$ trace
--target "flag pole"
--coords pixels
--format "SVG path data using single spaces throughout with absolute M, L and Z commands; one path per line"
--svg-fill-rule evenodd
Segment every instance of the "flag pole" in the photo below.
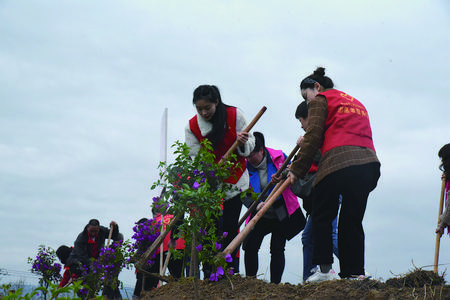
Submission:
M 161 123 L 161 142 L 160 140 L 161 147 L 160 151 L 161 161 L 165 163 L 167 162 L 167 141 L 168 113 L 168 109 L 167 106 L 164 110 Z M 163 276 L 165 271 L 163 264 L 164 250 L 163 252 L 164 243 L 162 242 L 160 246 L 160 275 Z M 160 233 L 161 235 L 164 230 L 165 226 L 164 225 L 164 216 L 161 211 L 161 219 Z M 162 282 L 160 280 L 157 286 L 161 286 Z

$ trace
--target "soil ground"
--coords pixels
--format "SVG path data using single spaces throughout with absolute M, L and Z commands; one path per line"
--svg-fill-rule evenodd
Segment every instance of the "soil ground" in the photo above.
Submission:
M 258 279 L 236 275 L 214 282 L 198 280 L 198 299 L 306 299 L 331 299 L 335 300 L 346 299 L 388 300 L 399 299 L 450 299 L 450 285 L 446 285 L 443 276 L 439 276 L 431 271 L 415 270 L 401 277 L 388 279 L 384 282 L 369 279 L 361 280 L 343 280 L 329 281 L 315 284 L 293 285 L 288 283 L 276 285 Z M 195 299 L 194 282 L 192 278 L 185 278 L 178 281 L 172 281 L 158 288 L 143 294 L 140 299 Z

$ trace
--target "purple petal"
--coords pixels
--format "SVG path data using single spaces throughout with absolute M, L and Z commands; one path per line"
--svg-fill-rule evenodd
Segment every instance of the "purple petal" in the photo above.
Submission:
M 232 262 L 233 260 L 231 255 L 229 254 L 228 253 L 225 257 L 225 261 L 228 262 Z
M 216 273 L 211 273 L 210 278 L 209 280 L 212 281 L 218 281 L 218 278 Z
M 217 267 L 217 275 L 224 275 L 224 271 L 222 267 L 218 266 L 220 267 Z
M 194 182 L 193 186 L 191 186 L 195 189 L 198 189 L 199 187 L 199 183 L 198 182 Z

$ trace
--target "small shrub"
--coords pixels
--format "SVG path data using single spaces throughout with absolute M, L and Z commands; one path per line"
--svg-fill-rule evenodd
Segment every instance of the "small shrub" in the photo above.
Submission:
M 60 276 L 61 266 L 59 263 L 56 263 L 57 258 L 54 250 L 50 247 L 45 247 L 44 245 L 40 245 L 38 249 L 38 253 L 35 259 L 28 257 L 28 263 L 32 264 L 31 272 L 40 276 L 39 281 L 39 285 L 45 289 L 43 289 L 44 295 L 44 299 L 46 299 L 46 295 L 45 293 L 50 283 L 57 284 L 61 279 L 61 274 Z

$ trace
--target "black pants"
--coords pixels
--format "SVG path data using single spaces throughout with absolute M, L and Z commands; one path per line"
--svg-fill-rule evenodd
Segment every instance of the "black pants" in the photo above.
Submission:
M 183 265 L 183 259 L 175 259 L 171 256 L 169 260 L 168 268 L 170 275 L 177 279 L 181 278 Z M 149 291 L 157 287 L 159 280 L 152 276 L 145 276 L 144 291 Z M 144 274 L 139 272 L 136 275 L 136 282 L 134 292 L 134 296 L 140 296 L 142 289 L 143 280 Z M 156 254 L 153 265 L 146 269 L 147 272 L 159 274 L 160 270 L 160 254 Z M 164 261 L 165 259 L 168 252 L 164 252 Z
M 264 238 L 267 234 L 271 233 L 270 251 L 271 255 L 270 268 L 270 277 L 271 283 L 280 283 L 285 266 L 285 249 L 286 237 L 282 226 L 279 220 L 275 218 L 266 218 L 262 217 L 257 223 L 246 239 L 244 248 L 245 252 L 244 261 L 245 262 L 246 276 L 256 276 L 258 269 L 258 253 Z
M 238 234 L 239 226 L 238 228 L 239 219 L 242 207 L 242 203 L 241 198 L 239 194 L 228 200 L 224 201 L 223 206 L 223 212 L 222 216 L 218 219 L 216 224 L 219 238 L 223 232 L 227 232 L 229 234 L 224 239 L 221 245 L 221 252 L 225 249 Z M 236 262 L 238 261 L 237 254 L 240 248 L 238 248 L 231 254 L 233 262 L 227 264 L 228 267 L 234 267 Z M 212 271 L 211 268 L 208 264 L 203 264 L 204 279 L 208 279 Z
M 123 299 L 120 292 L 119 287 L 112 288 L 108 286 L 106 286 L 103 291 L 102 295 L 107 297 L 107 299 L 112 300 L 121 300 Z
M 228 200 L 223 203 L 223 232 L 228 232 L 227 236 L 224 240 L 222 246 L 222 252 L 226 248 L 237 235 L 238 234 L 239 226 L 238 228 L 239 219 L 242 207 L 242 202 L 239 194 Z M 237 260 L 237 253 L 239 249 L 236 249 L 232 254 L 233 261 Z M 233 263 L 230 264 L 233 265 Z
M 330 174 L 320 181 L 315 187 L 316 198 L 313 203 L 311 218 L 312 218 L 312 228 L 314 244 L 313 264 L 333 264 L 332 221 L 337 217 L 339 206 L 339 195 L 342 195 L 342 202 L 338 222 L 338 241 L 340 269 L 340 273 L 341 279 L 353 275 L 364 275 L 364 233 L 362 222 L 365 212 L 368 197 L 370 192 L 376 187 L 380 174 L 380 163 L 370 163 L 362 165 L 348 167 Z

